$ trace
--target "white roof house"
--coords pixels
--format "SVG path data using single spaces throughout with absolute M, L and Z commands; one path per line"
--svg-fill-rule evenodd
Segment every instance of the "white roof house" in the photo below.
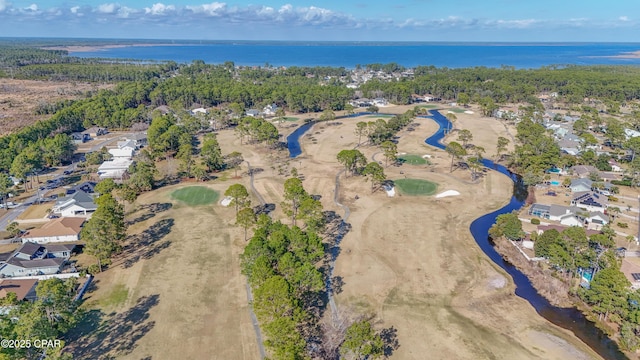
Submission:
M 109 178 L 116 180 L 121 180 L 126 177 L 129 167 L 133 164 L 133 160 L 129 158 L 115 158 L 112 160 L 103 162 L 99 167 L 97 172 L 101 180 Z
M 206 114 L 209 112 L 204 108 L 197 108 L 192 110 L 189 112 L 193 115 L 200 114 Z
M 128 147 L 126 148 L 111 149 L 107 151 L 113 156 L 113 159 L 122 158 L 129 159 L 133 158 L 134 150 Z

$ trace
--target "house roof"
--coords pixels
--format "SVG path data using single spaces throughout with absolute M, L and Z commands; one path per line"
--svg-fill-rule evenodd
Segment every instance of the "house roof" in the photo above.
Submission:
M 62 258 L 50 258 L 42 259 L 26 260 L 22 260 L 14 257 L 9 259 L 6 263 L 11 265 L 27 269 L 38 268 L 59 268 L 66 260 Z
M 571 211 L 570 207 L 560 205 L 552 204 L 554 205 L 550 205 L 549 214 L 552 216 L 562 216 L 572 212 Z
M 608 200 L 606 196 L 598 194 L 594 192 L 590 191 L 584 192 L 579 192 L 575 194 L 572 201 L 577 204 L 589 206 L 606 207 L 608 203 Z
M 16 253 L 21 253 L 26 255 L 33 256 L 40 250 L 41 246 L 41 245 L 34 243 L 30 242 L 26 242 L 21 245 L 16 251 Z
M 587 178 L 580 178 L 576 179 L 572 179 L 571 182 L 571 187 L 582 185 L 586 186 L 587 188 L 591 189 L 592 185 L 593 185 L 593 181 Z
M 592 172 L 598 172 L 597 168 L 594 167 L 589 165 L 578 165 L 571 167 L 571 169 L 575 174 L 579 176 L 583 176 L 587 175 Z
M 534 210 L 540 211 L 547 212 L 550 210 L 550 206 L 548 205 L 541 204 L 537 203 L 535 203 L 531 205 L 530 211 L 536 211 Z
M 9 279 L 0 280 L 0 298 L 4 298 L 11 292 L 15 293 L 19 301 L 22 301 L 36 285 L 38 281 L 37 279 L 21 279 L 17 280 Z
M 41 245 L 46 248 L 49 253 L 66 251 L 71 252 L 75 249 L 76 245 L 77 244 L 49 244 L 45 245 Z
M 138 141 L 147 139 L 147 134 L 145 133 L 134 133 L 136 134 L 129 135 L 128 134 L 127 139 L 135 141 Z
M 76 205 L 83 208 L 87 210 L 96 210 L 97 206 L 94 201 L 93 197 L 83 191 L 77 191 L 70 195 L 64 197 L 57 200 L 54 206 L 58 211 L 62 211 L 67 208 L 73 205 Z
M 76 217 L 65 217 L 59 218 L 50 221 L 38 229 L 32 229 L 22 236 L 23 239 L 58 236 L 78 235 L 80 232 L 85 219 Z

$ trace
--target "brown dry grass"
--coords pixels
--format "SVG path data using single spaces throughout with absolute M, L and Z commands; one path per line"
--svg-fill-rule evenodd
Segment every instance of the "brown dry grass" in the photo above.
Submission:
M 0 78 L 0 135 L 4 135 L 34 123 L 39 120 L 47 119 L 51 115 L 36 115 L 34 111 L 37 109 L 38 105 L 45 103 L 54 103 L 58 101 L 65 100 L 82 98 L 86 92 L 101 89 L 114 87 L 111 85 L 99 85 L 87 83 L 75 82 L 42 81 L 28 80 L 20 80 L 4 78 Z
M 527 303 L 513 294 L 513 287 L 505 273 L 489 260 L 476 245 L 469 232 L 469 223 L 479 216 L 503 205 L 511 195 L 512 186 L 505 176 L 491 172 L 477 184 L 470 184 L 470 172 L 457 170 L 449 174 L 449 158 L 445 152 L 426 146 L 423 139 L 437 128 L 429 119 L 419 119 L 417 131 L 400 133 L 399 152 L 431 156 L 432 165 L 389 167 L 384 169 L 390 179 L 407 177 L 428 179 L 439 184 L 438 192 L 457 189 L 462 195 L 446 198 L 398 196 L 390 199 L 381 191 L 371 194 L 369 184 L 359 177 L 341 178 L 340 202 L 350 207 L 352 230 L 344 239 L 334 275 L 344 278 L 343 292 L 337 297 L 338 306 L 376 314 L 379 327 L 396 327 L 400 345 L 393 359 L 453 358 L 458 359 L 556 359 L 597 357 L 574 336 L 539 317 Z M 128 291 L 128 299 L 112 311 L 117 311 L 110 319 L 115 322 L 148 303 L 151 296 L 157 295 L 151 307 L 143 312 L 142 335 L 119 357 L 130 358 L 257 359 L 259 354 L 249 318 L 243 277 L 239 273 L 239 255 L 244 245 L 241 231 L 233 226 L 233 212 L 218 205 L 192 208 L 175 204 L 172 208 L 133 225 L 130 229 L 132 234 L 146 231 L 155 224 L 172 219 L 170 232 L 151 243 L 138 244 L 135 248 L 143 252 L 139 260 L 124 268 L 125 258 L 97 278 L 97 291 L 90 294 L 89 302 L 97 305 L 124 285 Z M 311 194 L 319 194 L 325 210 L 343 211 L 333 203 L 335 176 L 341 169 L 335 158 L 338 151 L 356 146 L 355 124 L 362 119 L 345 119 L 337 126 L 317 124 L 302 141 L 303 155 L 295 160 L 288 160 L 286 152 L 274 152 L 259 146 L 241 144 L 232 131 L 220 131 L 218 138 L 224 152 L 240 151 L 251 166 L 265 169 L 256 175 L 255 186 L 267 202 L 278 204 L 274 216 L 288 223 L 280 209 L 284 176 L 278 174 L 278 165 L 288 171 L 295 166 L 304 178 L 304 186 Z M 488 155 L 498 134 L 503 134 L 504 125 L 484 119 L 461 117 L 459 124 L 478 130 L 473 143 L 487 147 Z M 142 195 L 137 205 L 170 202 L 169 193 L 180 185 Z M 234 182 L 232 171 L 206 184 L 221 192 Z M 360 148 L 369 160 L 384 161 L 377 148 L 365 145 Z M 128 217 L 144 219 L 144 211 L 140 210 Z M 381 109 L 402 113 L 403 107 Z M 248 186 L 248 179 L 244 174 L 240 181 Z M 239 174 L 248 170 L 244 163 Z
M 16 218 L 20 220 L 35 219 L 46 221 L 47 220 L 43 218 L 49 213 L 49 211 L 52 207 L 51 203 L 47 204 L 35 205 L 30 206 Z

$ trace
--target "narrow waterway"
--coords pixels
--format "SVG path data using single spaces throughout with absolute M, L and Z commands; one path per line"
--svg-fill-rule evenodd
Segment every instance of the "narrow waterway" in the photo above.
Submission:
M 558 326 L 571 331 L 587 345 L 605 359 L 619 360 L 628 359 L 621 351 L 616 343 L 612 341 L 576 308 L 561 308 L 554 306 L 538 293 L 526 276 L 513 265 L 505 261 L 495 249 L 488 235 L 489 228 L 494 224 L 497 216 L 521 209 L 527 196 L 527 189 L 517 174 L 512 173 L 506 168 L 487 159 L 483 159 L 482 162 L 484 166 L 509 176 L 514 184 L 513 195 L 509 203 L 502 208 L 480 217 L 471 223 L 470 230 L 475 240 L 484 253 L 512 277 L 516 287 L 515 294 L 528 301 L 534 308 L 539 315 Z M 430 116 L 420 116 L 418 117 L 433 119 L 439 126 L 438 131 L 425 140 L 427 144 L 440 149 L 445 149 L 445 145 L 441 142 L 445 135 L 447 129 L 452 128 L 452 124 L 438 110 L 429 110 Z M 308 122 L 299 127 L 286 138 L 291 159 L 299 156 L 302 152 L 299 140 L 316 122 Z M 356 113 L 342 118 L 362 116 L 371 113 Z
M 497 216 L 503 214 L 518 210 L 522 207 L 527 196 L 527 190 L 520 177 L 512 173 L 506 168 L 487 159 L 482 160 L 483 165 L 508 176 L 513 180 L 514 186 L 513 196 L 508 204 L 500 209 L 480 217 L 471 223 L 470 230 L 475 240 L 484 253 L 493 261 L 511 275 L 516 286 L 515 294 L 528 301 L 541 316 L 556 325 L 571 331 L 586 344 L 605 359 L 628 359 L 620 350 L 616 343 L 612 341 L 580 312 L 575 308 L 561 308 L 554 306 L 538 293 L 526 276 L 514 266 L 504 260 L 491 243 L 488 232 L 490 227 L 494 224 Z M 438 131 L 425 140 L 426 144 L 445 150 L 445 146 L 441 142 L 445 135 L 445 130 L 451 128 L 451 123 L 441 114 L 436 110 L 431 110 L 429 118 L 434 120 L 439 126 Z

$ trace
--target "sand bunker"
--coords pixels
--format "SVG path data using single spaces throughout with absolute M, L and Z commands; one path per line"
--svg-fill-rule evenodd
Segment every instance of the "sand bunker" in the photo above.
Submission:
M 441 198 L 451 196 L 456 196 L 461 194 L 458 191 L 454 190 L 448 190 L 434 196 L 437 198 Z
M 428 154 L 426 154 L 421 157 L 426 159 L 427 158 L 432 158 L 432 156 Z
M 384 189 L 387 193 L 388 197 L 394 197 L 395 195 L 395 187 L 391 186 L 385 186 L 387 185 L 383 186 Z
M 226 207 L 229 206 L 233 199 L 233 198 L 228 196 L 221 200 L 221 205 Z
M 465 114 L 474 114 L 474 112 L 469 110 L 464 111 Z

